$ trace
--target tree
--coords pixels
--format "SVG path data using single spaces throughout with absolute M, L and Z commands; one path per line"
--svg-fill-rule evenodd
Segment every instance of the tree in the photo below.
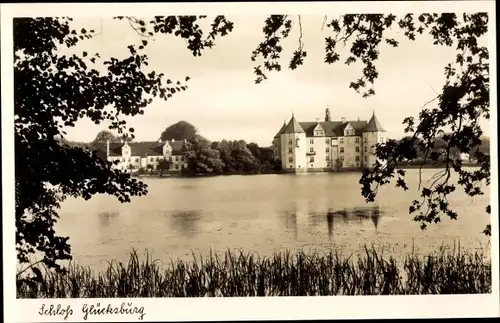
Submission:
M 169 140 L 174 140 L 178 141 L 185 140 L 189 140 L 193 139 L 197 132 L 197 129 L 191 124 L 185 121 L 180 121 L 166 128 L 161 134 L 160 139 L 164 141 Z
M 109 140 L 111 142 L 118 142 L 120 141 L 112 132 L 105 130 L 103 130 L 98 133 L 93 141 L 93 143 L 105 143 Z
M 160 176 L 162 176 L 164 172 L 167 172 L 170 168 L 172 163 L 170 160 L 163 158 L 158 163 L 158 167 L 160 172 Z
M 175 94 L 186 89 L 186 85 L 166 78 L 164 74 L 148 69 L 148 56 L 143 52 L 148 43 L 148 37 L 154 34 L 170 34 L 187 40 L 187 48 L 196 56 L 200 56 L 203 50 L 213 46 L 216 37 L 225 35 L 232 30 L 232 23 L 221 16 L 215 18 L 208 34 L 204 34 L 197 23 L 206 16 L 156 16 L 148 24 L 152 29 L 146 30 L 146 22 L 140 19 L 120 17 L 114 19 L 124 20 L 124 26 L 131 26 L 138 34 L 139 45 L 133 44 L 127 47 L 129 55 L 120 59 L 113 57 L 101 58 L 99 53 L 92 53 L 85 49 L 85 40 L 96 36 L 95 30 L 71 30 L 71 18 L 15 18 L 13 22 L 14 54 L 14 78 L 15 100 L 14 108 L 15 146 L 15 188 L 16 248 L 18 260 L 22 263 L 29 262 L 28 256 L 37 252 L 43 256 L 42 261 L 50 268 L 60 269 L 57 260 L 72 259 L 68 237 L 57 236 L 54 225 L 58 217 L 57 211 L 62 201 L 68 196 L 88 198 L 100 193 L 115 195 L 120 202 L 128 202 L 132 196 L 147 194 L 147 186 L 131 177 L 125 172 L 111 168 L 111 163 L 99 157 L 97 153 L 84 148 L 68 145 L 57 139 L 65 136 L 64 127 L 72 127 L 81 118 L 88 118 L 97 124 L 107 120 L 111 123 L 109 129 L 119 135 L 133 138 L 133 128 L 127 129 L 123 116 L 135 116 L 144 113 L 145 107 L 157 97 L 167 101 Z M 62 47 L 74 47 L 79 54 L 65 55 L 58 50 Z
M 211 148 L 210 142 L 205 138 L 197 134 L 192 140 L 187 142 L 185 155 L 187 159 L 188 163 L 188 167 L 191 172 L 197 174 L 215 174 L 222 173 L 224 165 L 220 158 L 219 151 Z

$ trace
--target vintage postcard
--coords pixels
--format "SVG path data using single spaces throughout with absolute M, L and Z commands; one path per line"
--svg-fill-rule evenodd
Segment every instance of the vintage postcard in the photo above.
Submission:
M 495 6 L 493 1 L 232 3 L 1 4 L 3 250 L 5 319 L 9 322 L 146 321 L 454 317 L 492 317 L 499 316 L 497 99 Z

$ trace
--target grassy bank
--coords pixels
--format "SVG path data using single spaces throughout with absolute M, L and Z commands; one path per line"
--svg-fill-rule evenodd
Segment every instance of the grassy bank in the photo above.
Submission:
M 21 278 L 27 271 L 17 277 L 17 298 L 87 298 L 136 297 L 269 296 L 350 295 L 388 295 L 491 293 L 491 263 L 483 258 L 482 254 L 463 251 L 447 251 L 443 249 L 426 256 L 408 254 L 400 260 L 385 256 L 372 248 L 365 248 L 365 252 L 357 256 L 343 256 L 337 251 L 307 254 L 276 253 L 271 257 L 261 257 L 257 254 L 227 251 L 223 257 L 213 255 L 205 259 L 194 255 L 192 261 L 173 261 L 166 267 L 146 256 L 142 261 L 136 252 L 132 252 L 128 263 L 111 262 L 105 271 L 97 272 L 80 266 L 70 265 L 66 274 L 47 271 L 43 267 L 38 281 Z

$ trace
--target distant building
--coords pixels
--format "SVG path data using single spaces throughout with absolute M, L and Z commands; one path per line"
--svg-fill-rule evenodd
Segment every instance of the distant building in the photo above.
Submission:
M 360 169 L 365 167 L 369 168 L 373 166 L 376 160 L 374 153 L 375 144 L 387 142 L 386 132 L 376 117 L 374 112 L 369 121 L 348 121 L 343 118 L 339 121 L 331 121 L 329 109 L 326 109 L 325 121 L 316 120 L 316 122 L 298 122 L 293 115 L 288 123 L 285 122 L 274 138 L 273 143 L 273 150 L 277 159 L 281 160 L 282 166 L 285 171 L 296 172 L 327 171 L 346 169 Z
M 173 141 L 133 142 L 128 142 L 114 143 L 107 141 L 105 149 L 105 156 L 108 161 L 118 161 L 117 168 L 129 171 L 143 169 L 147 170 L 150 169 L 158 170 L 159 161 L 163 159 L 171 161 L 171 163 L 169 171 L 179 171 L 187 167 L 187 161 L 184 155 L 185 147 L 185 141 Z

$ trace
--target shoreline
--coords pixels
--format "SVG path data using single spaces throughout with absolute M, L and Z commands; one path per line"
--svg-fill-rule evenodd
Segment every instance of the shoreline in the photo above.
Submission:
M 279 175 L 296 174 L 298 173 L 285 171 L 281 170 L 282 171 L 266 172 L 243 172 L 221 173 L 213 174 L 209 173 L 203 174 L 202 173 L 194 174 L 165 173 L 161 175 L 156 173 L 144 174 L 136 174 L 132 173 L 130 177 L 139 178 L 147 177 L 154 178 L 192 178 L 207 177 L 230 176 L 242 176 L 265 175 Z M 303 172 L 299 174 L 303 174 L 334 173 L 362 173 L 363 169 L 340 169 L 342 170 L 320 171 Z M 396 169 L 418 169 L 422 166 L 419 164 L 402 164 Z M 424 164 L 421 169 L 443 169 L 446 168 L 440 165 L 428 164 Z M 479 164 L 469 163 L 464 163 L 461 167 L 479 167 Z

